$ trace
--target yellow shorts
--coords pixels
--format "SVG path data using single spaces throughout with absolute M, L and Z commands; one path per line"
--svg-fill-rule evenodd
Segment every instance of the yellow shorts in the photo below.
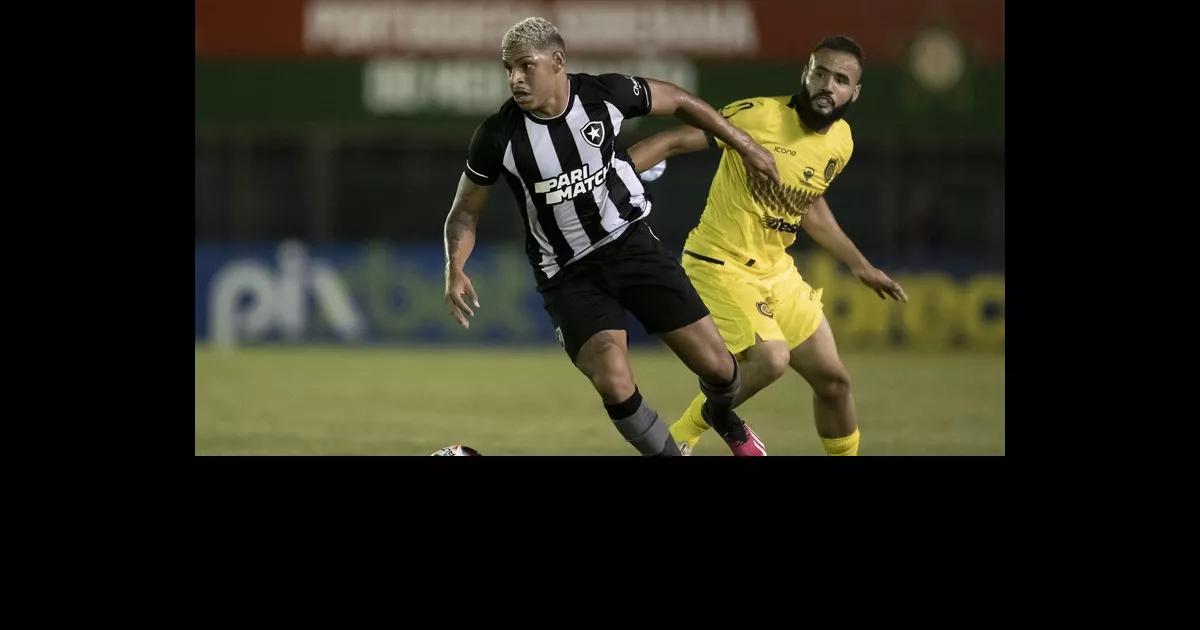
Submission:
M 729 351 L 737 355 L 756 343 L 756 336 L 763 340 L 785 340 L 790 348 L 794 348 L 810 337 L 820 326 L 823 316 L 822 289 L 815 289 L 805 282 L 794 265 L 789 265 L 785 270 L 764 275 L 731 261 L 721 264 L 700 259 L 685 251 L 682 257 L 682 264 L 690 280 L 709 310 Z

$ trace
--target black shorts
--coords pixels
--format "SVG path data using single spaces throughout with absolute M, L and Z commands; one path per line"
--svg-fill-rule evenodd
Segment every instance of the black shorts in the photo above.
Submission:
M 600 330 L 625 330 L 625 309 L 635 316 L 649 334 L 671 331 L 696 322 L 710 313 L 688 279 L 677 257 L 664 247 L 642 219 L 633 224 L 615 241 L 602 247 L 563 269 L 561 279 L 540 291 L 544 304 L 556 328 L 556 336 L 574 363 L 582 345 Z

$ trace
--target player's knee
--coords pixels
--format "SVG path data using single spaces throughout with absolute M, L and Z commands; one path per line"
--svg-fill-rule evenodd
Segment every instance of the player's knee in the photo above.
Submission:
M 765 374 L 773 381 L 778 380 L 788 370 L 790 363 L 790 354 L 786 346 L 777 346 L 773 344 L 767 346 L 767 351 L 761 354 L 761 363 Z
M 628 369 L 614 367 L 610 369 L 604 369 L 590 375 L 590 379 L 595 389 L 607 403 L 611 404 L 621 402 L 632 396 L 635 389 L 631 374 Z
M 605 399 L 606 403 L 614 403 L 623 401 L 633 394 L 634 388 L 632 374 L 627 361 L 622 352 L 603 352 L 589 360 L 589 368 L 586 373 L 598 393 Z
M 820 398 L 825 400 L 834 401 L 841 400 L 850 395 L 851 389 L 851 382 L 848 374 L 843 370 L 823 376 L 818 383 L 814 385 L 814 394 Z
M 770 382 L 777 380 L 786 372 L 790 364 L 790 354 L 786 345 L 766 342 L 754 346 L 751 352 L 747 352 L 746 361 L 753 363 L 753 370 L 764 377 Z

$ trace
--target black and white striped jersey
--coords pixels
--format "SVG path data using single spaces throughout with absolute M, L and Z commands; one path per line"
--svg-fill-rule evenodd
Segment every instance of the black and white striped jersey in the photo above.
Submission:
M 644 78 L 613 74 L 598 75 L 568 74 L 570 97 L 563 114 L 546 120 L 520 109 L 511 98 L 479 126 L 472 139 L 464 175 L 479 185 L 492 185 L 500 175 L 505 178 L 523 215 L 526 233 L 526 251 L 541 289 L 565 267 L 619 237 L 630 224 L 649 215 L 652 203 L 635 172 L 627 152 L 614 148 L 623 120 L 650 113 L 652 95 Z

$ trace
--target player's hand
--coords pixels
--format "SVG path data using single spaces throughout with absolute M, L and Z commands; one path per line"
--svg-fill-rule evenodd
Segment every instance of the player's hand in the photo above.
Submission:
M 445 300 L 451 315 L 465 328 L 469 328 L 468 317 L 473 317 L 474 313 L 467 302 L 468 297 L 476 308 L 480 307 L 477 295 L 469 278 L 464 272 L 449 270 L 446 275 Z
M 773 155 L 760 145 L 751 141 L 745 143 L 740 151 L 748 176 L 752 178 L 759 178 L 768 179 L 777 185 L 782 185 Z
M 871 266 L 853 271 L 855 277 L 867 286 L 875 290 L 881 299 L 885 299 L 889 296 L 898 301 L 908 303 L 908 298 L 900 284 L 893 280 L 882 271 Z

